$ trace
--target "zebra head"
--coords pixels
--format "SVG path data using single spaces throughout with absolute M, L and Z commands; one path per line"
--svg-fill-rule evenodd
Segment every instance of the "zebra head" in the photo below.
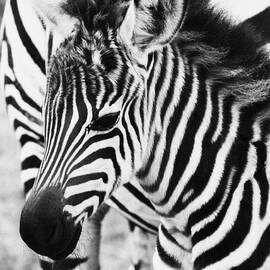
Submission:
M 26 203 L 21 215 L 20 232 L 23 239 L 36 252 L 54 259 L 59 259 L 68 255 L 75 247 L 79 237 L 83 220 L 94 213 L 101 204 L 114 193 L 117 187 L 130 180 L 142 164 L 145 146 L 147 145 L 147 127 L 146 102 L 147 96 L 145 82 L 148 53 L 147 44 L 151 44 L 151 49 L 164 44 L 174 36 L 176 28 L 171 28 L 170 35 L 166 29 L 168 22 L 179 20 L 175 25 L 179 26 L 182 19 L 173 15 L 157 28 L 153 26 L 153 30 L 158 31 L 160 39 L 155 35 L 150 36 L 140 24 L 136 24 L 138 8 L 132 1 L 105 1 L 90 1 L 80 9 L 71 5 L 69 10 L 72 15 L 79 11 L 80 21 L 72 33 L 61 45 L 51 60 L 47 84 L 47 91 L 43 110 L 45 127 L 45 153 L 33 190 Z M 169 14 L 173 9 L 168 3 L 157 7 Z M 146 16 L 152 8 L 146 3 L 140 10 Z M 173 5 L 182 11 L 184 5 L 177 0 Z M 143 57 L 139 59 L 133 55 L 139 55 Z M 148 18 L 144 17 L 142 21 L 146 22 Z M 157 5 L 156 0 L 151 5 Z M 87 16 L 83 15 L 86 9 Z

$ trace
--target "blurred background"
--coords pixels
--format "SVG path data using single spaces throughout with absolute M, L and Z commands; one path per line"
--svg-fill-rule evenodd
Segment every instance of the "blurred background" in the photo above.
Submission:
M 19 221 L 20 213 L 24 200 L 19 170 L 20 166 L 19 159 L 19 145 L 15 139 L 13 131 L 7 117 L 2 89 L 0 89 L 0 270 L 36 270 L 40 269 L 37 259 L 23 243 L 20 238 L 19 233 Z M 126 221 L 115 211 L 111 210 L 105 219 L 102 231 L 101 259 L 102 269 L 116 270 L 123 269 L 127 269 L 129 265 L 127 236 L 128 226 Z M 4 9 L 4 0 L 0 0 L 0 22 Z

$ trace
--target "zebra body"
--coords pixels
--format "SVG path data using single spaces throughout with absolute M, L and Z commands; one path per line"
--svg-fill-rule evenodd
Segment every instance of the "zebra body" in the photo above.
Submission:
M 77 15 L 80 21 L 70 36 L 62 43 L 51 61 L 44 107 L 45 135 L 45 152 L 33 190 L 22 213 L 21 224 L 21 235 L 28 245 L 40 253 L 52 257 L 65 255 L 73 249 L 80 226 L 84 219 L 95 212 L 101 203 L 111 197 L 121 186 L 137 180 L 153 204 L 162 221 L 159 231 L 153 266 L 155 270 L 190 269 L 268 269 L 270 248 L 267 240 L 269 231 L 269 142 L 268 96 L 269 72 L 268 54 L 263 50 L 266 38 L 254 34 L 250 21 L 235 27 L 224 21 L 207 6 L 208 1 L 140 1 L 133 3 L 105 1 L 75 4 L 68 1 L 70 14 Z M 61 213 L 65 213 L 70 245 L 59 243 L 59 238 L 54 235 L 48 247 L 39 239 L 28 239 L 28 230 L 33 229 L 32 219 L 38 224 L 39 218 L 30 204 L 43 211 L 44 200 L 56 204 L 57 213 L 43 212 L 49 216 L 63 220 Z M 49 233 L 48 229 L 39 224 L 39 228 L 46 237 Z

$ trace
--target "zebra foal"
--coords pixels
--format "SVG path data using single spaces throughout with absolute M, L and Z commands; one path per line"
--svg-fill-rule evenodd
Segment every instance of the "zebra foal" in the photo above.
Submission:
M 66 34 L 60 31 L 48 22 L 42 13 L 37 11 L 35 7 L 30 1 L 20 0 L 7 0 L 3 19 L 1 27 L 2 39 L 0 82 L 5 96 L 8 116 L 13 125 L 16 137 L 20 145 L 21 155 L 21 177 L 23 184 L 25 196 L 29 196 L 44 153 L 44 141 L 43 120 L 41 114 L 46 87 L 46 79 L 48 62 L 59 42 Z M 128 253 L 131 264 L 140 269 L 147 269 L 147 259 L 143 250 L 147 253 L 147 248 L 137 245 L 137 238 L 144 234 L 149 233 L 155 234 L 157 230 L 157 222 L 151 205 L 136 186 L 128 185 L 124 192 L 120 190 L 109 204 L 125 215 L 133 224 L 137 224 L 129 236 L 133 242 L 134 248 Z M 79 269 L 89 269 L 94 270 L 99 269 L 99 243 L 101 222 L 108 206 L 104 205 L 98 212 L 85 226 L 82 244 L 78 244 L 80 252 L 66 259 L 55 262 L 40 256 L 40 262 L 42 269 L 75 269 L 80 264 Z M 132 201 L 132 206 L 125 207 L 125 200 Z M 145 215 L 153 218 L 152 220 L 144 218 Z M 73 27 L 73 19 L 68 20 Z M 84 243 L 86 239 L 90 239 L 89 243 Z M 147 239 L 146 234 L 141 239 Z M 56 13 L 59 17 L 62 13 Z
M 45 140 L 45 152 L 33 190 L 22 212 L 20 227 L 21 236 L 28 245 L 37 252 L 55 259 L 63 258 L 75 248 L 83 221 L 97 211 L 101 204 L 116 193 L 119 187 L 133 181 L 139 182 L 161 218 L 153 264 L 155 270 L 190 269 L 224 270 L 231 269 L 270 269 L 269 224 L 270 220 L 268 171 L 269 155 L 268 139 L 269 129 L 269 59 L 264 36 L 256 32 L 249 21 L 233 26 L 211 6 L 211 1 L 188 0 L 184 1 L 113 1 L 93 1 L 67 2 L 62 8 L 80 20 L 72 34 L 61 45 L 51 60 L 44 106 Z M 39 231 L 34 235 L 30 235 L 29 231 Z M 46 215 L 46 227 L 42 224 Z

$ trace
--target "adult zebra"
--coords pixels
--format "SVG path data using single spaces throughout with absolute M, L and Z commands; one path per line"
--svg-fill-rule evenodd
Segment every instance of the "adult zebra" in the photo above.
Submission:
M 79 18 L 80 22 L 74 32 L 60 47 L 51 63 L 44 109 L 45 129 L 45 154 L 31 195 L 28 199 L 21 216 L 21 235 L 28 245 L 38 252 L 54 257 L 62 257 L 71 252 L 75 245 L 84 219 L 95 212 L 104 199 L 108 198 L 126 181 L 135 177 L 144 189 L 162 218 L 154 261 L 154 269 L 270 269 L 269 253 L 270 213 L 268 172 L 269 154 L 268 136 L 269 132 L 269 65 L 268 54 L 264 47 L 266 40 L 247 22 L 234 27 L 210 7 L 210 1 L 105 1 L 74 2 L 68 1 L 63 8 Z M 36 214 L 41 209 L 45 213 L 44 203 L 49 201 L 55 210 L 46 212 L 48 218 L 55 217 L 45 228 Z M 42 234 L 29 239 L 29 232 L 38 228 Z M 49 238 L 51 242 L 47 246 L 41 238 Z M 66 141 L 64 147 L 58 144 L 58 140 Z
M 2 47 L 1 68 L 1 81 L 5 94 L 8 114 L 15 131 L 16 136 L 21 145 L 21 177 L 23 182 L 25 195 L 28 196 L 31 189 L 43 156 L 44 148 L 44 144 L 43 123 L 41 114 L 41 110 L 46 89 L 46 71 L 47 63 L 54 50 L 59 44 L 66 34 L 48 24 L 45 17 L 33 9 L 33 5 L 29 1 L 21 0 L 12 0 L 7 1 L 1 30 L 3 43 Z M 155 234 L 157 230 L 157 222 L 150 203 L 140 191 L 140 187 L 135 185 L 128 185 L 121 191 L 108 203 L 122 212 L 141 227 L 136 227 L 132 222 L 132 237 L 137 241 L 138 236 L 143 232 L 142 229 Z M 93 218 L 85 228 L 90 231 L 91 241 L 88 247 L 90 249 L 79 256 L 89 256 L 89 260 L 84 266 L 91 265 L 91 270 L 98 268 L 93 264 L 98 264 L 98 249 L 99 225 L 107 209 L 105 205 L 102 210 Z M 142 251 L 147 248 L 134 243 L 139 250 L 137 254 L 131 254 L 136 269 L 143 269 L 147 268 L 147 261 L 143 257 L 145 253 Z M 66 260 L 54 263 L 54 269 L 63 269 L 60 267 L 74 267 L 80 263 L 85 261 L 85 257 L 79 258 L 76 255 Z M 41 258 L 41 267 L 44 269 L 52 269 L 51 262 L 46 260 L 46 258 Z M 125 206 L 125 200 L 135 202 L 130 206 Z M 149 217 L 153 217 L 152 221 Z M 70 20 L 72 26 L 72 20 Z

